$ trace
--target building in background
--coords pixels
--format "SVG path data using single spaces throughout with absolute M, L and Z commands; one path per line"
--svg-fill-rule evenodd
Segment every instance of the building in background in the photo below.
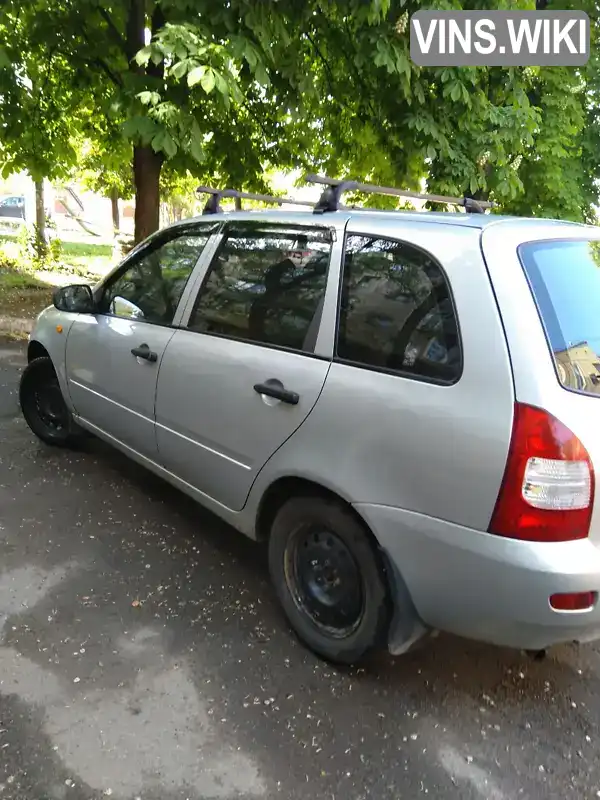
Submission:
M 593 393 L 600 393 L 600 357 L 590 346 L 586 340 L 554 353 L 557 369 L 561 382 L 565 387 Z
M 75 241 L 112 241 L 114 235 L 113 228 L 111 199 L 89 191 L 75 181 L 64 184 L 54 184 L 49 181 L 44 181 L 44 201 L 47 218 L 56 236 L 61 239 Z M 0 225 L 12 227 L 23 219 L 27 223 L 33 224 L 35 220 L 35 184 L 29 176 L 23 173 L 14 175 L 0 183 L 0 203 L 9 198 L 22 198 L 23 213 L 19 219 L 11 219 L 14 215 L 10 213 L 3 214 L 0 204 Z M 133 235 L 134 221 L 134 206 L 133 202 L 119 200 L 120 232 L 126 235 Z

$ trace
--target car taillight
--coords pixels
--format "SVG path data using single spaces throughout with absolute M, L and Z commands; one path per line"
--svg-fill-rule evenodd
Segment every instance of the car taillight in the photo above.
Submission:
M 594 474 L 592 462 L 584 446 L 571 430 L 546 411 L 532 406 L 516 403 L 512 435 L 504 477 L 488 532 L 512 538 L 542 542 L 556 542 L 586 538 L 589 532 L 594 492 Z

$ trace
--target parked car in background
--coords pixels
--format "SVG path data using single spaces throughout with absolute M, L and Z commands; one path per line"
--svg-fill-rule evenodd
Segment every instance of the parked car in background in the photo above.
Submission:
M 12 195 L 0 198 L 0 218 L 7 217 L 13 219 L 25 219 L 25 197 L 21 195 Z
M 597 228 L 562 222 L 478 214 L 378 212 L 320 207 L 321 213 L 276 211 L 208 214 L 164 229 L 134 249 L 114 271 L 93 288 L 79 285 L 57 289 L 54 306 L 41 313 L 31 334 L 20 390 L 22 412 L 32 430 L 47 444 L 74 445 L 87 433 L 98 435 L 175 485 L 250 537 L 268 542 L 270 571 L 277 595 L 292 627 L 309 648 L 329 660 L 351 664 L 383 644 L 398 655 L 432 631 L 441 630 L 499 645 L 536 650 L 561 642 L 600 638 L 600 504 L 597 487 L 600 464 L 600 386 L 587 372 L 600 348 L 600 233 Z M 585 349 L 587 362 L 573 364 Z

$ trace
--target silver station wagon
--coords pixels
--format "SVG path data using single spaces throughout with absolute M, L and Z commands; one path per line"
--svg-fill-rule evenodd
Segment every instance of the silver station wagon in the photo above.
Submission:
M 326 187 L 319 202 L 307 210 L 221 212 L 219 196 L 250 196 L 229 191 L 213 193 L 202 216 L 163 229 L 139 245 L 97 286 L 62 287 L 34 325 L 20 388 L 21 411 L 33 432 L 47 444 L 70 446 L 91 433 L 106 440 L 203 504 L 248 537 L 267 542 L 273 585 L 290 625 L 305 644 L 326 660 L 352 664 L 379 647 L 400 655 L 431 632 L 444 631 L 494 644 L 538 652 L 556 643 L 600 639 L 600 503 L 595 498 L 600 460 L 600 232 L 596 228 L 558 221 L 501 217 L 466 199 L 460 212 L 394 212 L 347 208 L 338 202 L 343 191 L 364 186 L 319 179 Z

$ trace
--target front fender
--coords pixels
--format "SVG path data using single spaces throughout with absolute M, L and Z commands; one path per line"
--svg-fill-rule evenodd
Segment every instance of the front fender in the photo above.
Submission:
M 35 322 L 29 338 L 28 351 L 28 361 L 42 354 L 41 347 L 51 359 L 58 378 L 62 393 L 69 410 L 74 411 L 68 387 L 66 371 L 66 345 L 69 332 L 78 315 L 57 310 L 54 306 L 49 306 L 40 313 Z

